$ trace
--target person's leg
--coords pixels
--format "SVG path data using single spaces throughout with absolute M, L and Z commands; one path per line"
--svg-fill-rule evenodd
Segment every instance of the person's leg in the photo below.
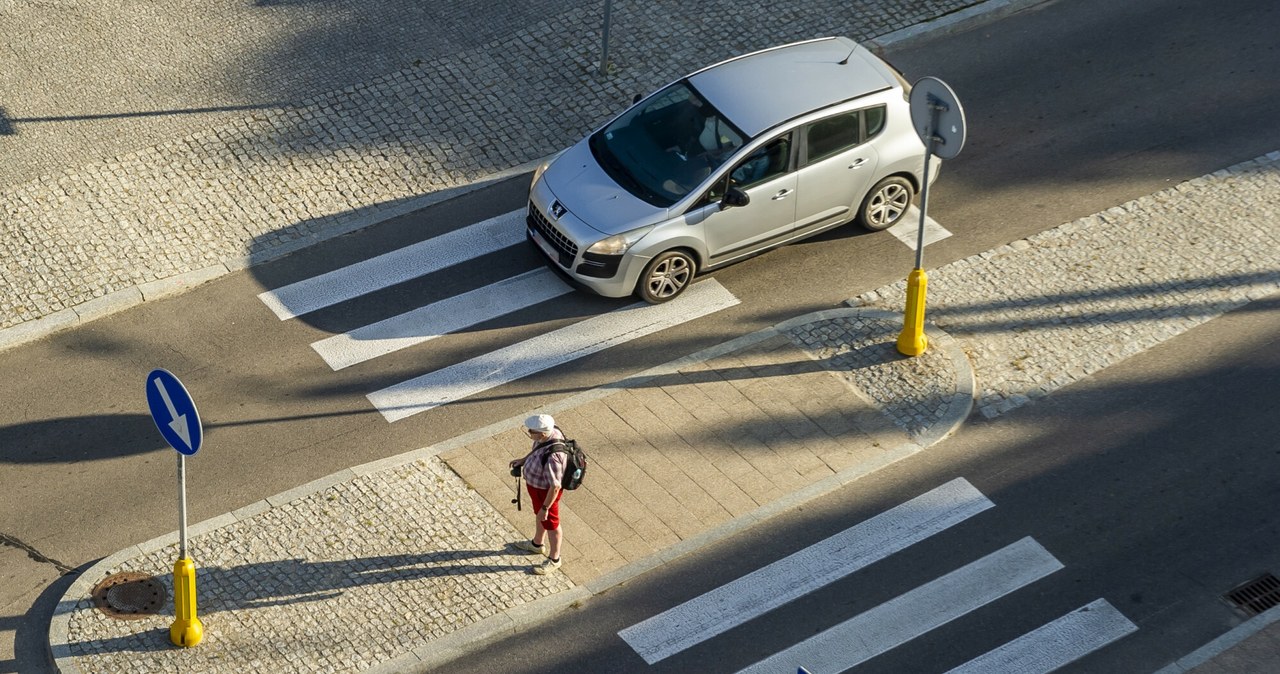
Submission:
M 534 514 L 535 522 L 535 534 L 531 542 L 537 546 L 542 546 L 546 541 L 546 530 L 542 522 L 539 518 L 541 504 L 545 502 L 545 498 L 547 494 L 547 490 L 529 486 L 528 491 L 530 495 L 530 499 L 535 508 Z
M 551 560 L 560 560 L 560 551 L 562 539 L 562 530 L 559 528 L 547 531 L 549 542 L 549 551 L 548 555 Z
M 549 547 L 548 557 L 553 560 L 559 560 L 562 540 L 562 529 L 560 525 L 559 510 L 559 506 L 563 491 L 560 491 L 549 509 L 548 518 L 544 526 L 547 530 Z
M 545 530 L 549 544 L 547 559 L 533 567 L 533 572 L 540 575 L 545 575 L 560 567 L 561 563 L 560 557 L 563 535 L 559 520 L 559 503 L 562 492 L 557 494 L 557 496 L 548 513 L 548 518 L 545 523 L 540 522 L 540 531 Z

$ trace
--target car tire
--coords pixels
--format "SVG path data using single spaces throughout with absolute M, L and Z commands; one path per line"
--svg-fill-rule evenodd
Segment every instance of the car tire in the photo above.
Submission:
M 890 228 L 901 220 L 910 206 L 914 195 L 914 190 L 911 182 L 901 176 L 890 176 L 877 183 L 867 194 L 858 212 L 858 221 L 866 230 L 879 231 Z
M 660 304 L 673 299 L 684 291 L 691 283 L 696 273 L 697 263 L 690 254 L 681 250 L 668 250 L 654 257 L 645 267 L 637 284 L 636 295 L 643 300 L 652 304 Z

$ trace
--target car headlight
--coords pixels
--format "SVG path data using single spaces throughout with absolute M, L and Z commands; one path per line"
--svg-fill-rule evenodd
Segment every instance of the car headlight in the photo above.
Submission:
M 539 164 L 534 170 L 532 175 L 531 186 L 537 183 L 539 179 L 549 166 L 550 159 Z
M 588 248 L 586 252 L 602 255 L 622 255 L 653 228 L 652 225 L 629 231 L 622 234 L 611 236 L 596 242 Z
M 548 157 L 535 168 L 532 175 L 531 185 L 536 184 L 539 179 L 550 165 L 566 151 L 563 149 Z

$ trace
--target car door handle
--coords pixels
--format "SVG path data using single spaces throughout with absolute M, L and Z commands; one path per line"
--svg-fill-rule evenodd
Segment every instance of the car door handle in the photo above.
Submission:
M 786 198 L 790 194 L 792 190 L 788 189 L 783 189 L 776 194 L 770 199 L 775 200 L 781 200 Z
M 853 163 L 848 166 L 849 169 L 856 169 L 861 167 L 867 162 L 867 158 L 857 158 Z

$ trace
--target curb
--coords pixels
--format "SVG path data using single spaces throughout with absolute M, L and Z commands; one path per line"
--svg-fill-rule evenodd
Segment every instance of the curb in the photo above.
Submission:
M 879 55 L 887 48 L 900 46 L 918 38 L 943 36 L 958 32 L 1000 19 L 1012 14 L 1046 2 L 1049 0 L 987 0 L 925 22 L 906 27 L 871 39 L 864 43 L 870 50 Z
M 329 216 L 335 223 L 320 233 L 307 236 L 274 247 L 270 250 L 230 259 L 203 268 L 121 289 L 83 303 L 62 309 L 45 316 L 0 329 L 0 352 L 58 333 L 125 310 L 143 303 L 172 297 L 225 275 L 278 259 L 303 249 L 466 194 L 530 171 L 543 160 L 539 159 L 494 173 L 470 183 L 440 190 L 387 208 L 371 212 Z
M 147 302 L 173 296 L 225 275 L 267 262 L 336 237 L 351 233 L 487 186 L 533 169 L 549 156 L 499 171 L 470 183 L 441 190 L 383 209 L 371 205 L 365 212 L 343 213 L 327 216 L 332 224 L 322 232 L 304 236 L 266 251 L 228 259 L 203 268 L 114 291 L 101 297 L 59 310 L 45 316 L 0 329 L 0 352 L 75 327 Z M 1008 15 L 1048 1 L 1044 0 L 985 0 L 940 17 L 891 32 L 863 42 L 872 52 L 881 53 L 890 46 L 898 46 L 922 37 L 944 35 L 1000 19 Z
M 945 415 L 934 424 L 870 462 L 851 467 L 711 529 L 570 590 L 511 609 L 505 610 L 365 671 L 377 674 L 430 671 L 476 648 L 520 632 L 555 616 L 561 610 L 576 606 L 594 596 L 681 557 L 693 553 L 917 453 L 952 434 L 967 418 L 973 407 L 974 376 L 973 367 L 956 340 L 934 326 L 925 325 L 932 345 L 944 351 L 955 369 L 956 387 Z M 189 539 L 228 526 L 325 489 L 333 485 L 421 460 L 513 428 L 528 415 L 524 413 L 427 447 L 345 469 L 189 527 Z M 897 315 L 889 312 L 851 307 L 816 311 L 730 340 L 626 378 L 557 401 L 536 410 L 551 413 L 570 409 L 688 367 L 747 347 L 809 323 L 858 315 L 880 320 Z M 72 583 L 57 604 L 49 628 L 48 651 L 55 670 L 64 674 L 81 674 L 69 647 L 70 614 L 82 608 L 93 586 L 119 563 L 177 543 L 179 532 L 174 531 L 124 549 L 94 563 Z
M 481 621 L 415 651 L 365 671 L 370 674 L 434 671 L 470 651 L 552 620 L 561 609 L 571 607 L 673 561 L 707 547 L 913 455 L 956 432 L 973 409 L 975 374 L 959 343 L 934 325 L 924 326 L 933 346 L 944 350 L 956 370 L 956 389 L 946 412 L 938 422 L 884 454 L 879 461 L 854 466 L 791 493 L 782 498 L 566 592 L 528 604 Z M 874 319 L 897 318 L 897 314 L 880 310 L 856 308 L 839 308 L 813 312 L 708 348 L 625 379 L 553 403 L 537 410 L 552 413 L 578 406 L 620 390 L 741 349 L 812 322 L 851 316 L 863 316 Z M 440 445 L 410 453 L 417 458 L 434 455 L 508 429 L 521 422 L 525 414 L 449 440 Z M 455 642 L 462 639 L 465 649 Z
M 1236 646 L 1250 637 L 1280 620 L 1280 606 L 1276 606 L 1248 620 L 1193 652 L 1159 670 L 1154 674 L 1183 674 L 1191 671 Z

